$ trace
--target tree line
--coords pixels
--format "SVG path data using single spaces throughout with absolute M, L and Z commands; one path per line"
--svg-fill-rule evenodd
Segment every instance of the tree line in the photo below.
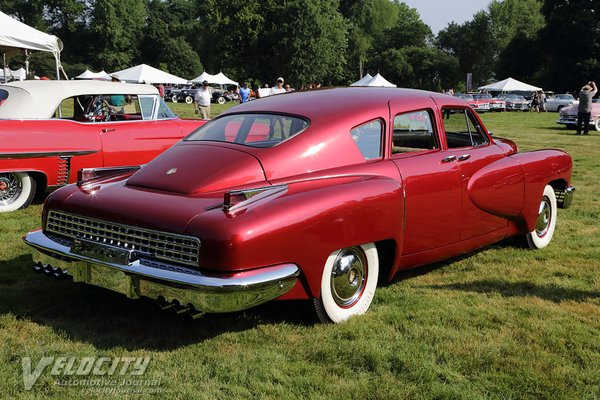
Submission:
M 474 87 L 508 76 L 557 91 L 575 90 L 588 80 L 598 79 L 600 71 L 600 17 L 596 0 L 493 0 L 487 9 L 476 13 L 471 20 L 461 24 L 451 23 L 435 36 L 416 11 L 400 1 L 375 0 L 1 0 L 0 7 L 2 11 L 38 29 L 57 35 L 66 45 L 61 57 L 67 74 L 72 77 L 87 69 L 113 71 L 144 63 L 189 79 L 205 70 L 211 73 L 223 72 L 236 79 L 272 83 L 277 75 L 296 85 L 317 81 L 327 85 L 347 85 L 366 73 L 379 73 L 399 86 L 435 90 L 452 87 L 464 91 L 466 73 L 472 73 Z M 50 56 L 37 52 L 30 60 L 36 73 L 52 76 L 54 68 Z M 11 67 L 23 61 L 18 56 L 11 59 Z

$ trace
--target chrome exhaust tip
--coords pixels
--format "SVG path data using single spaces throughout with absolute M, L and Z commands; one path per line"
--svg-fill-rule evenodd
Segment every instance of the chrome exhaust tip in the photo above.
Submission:
M 189 316 L 193 321 L 203 316 L 206 313 L 196 310 L 194 306 L 190 302 L 186 305 L 181 305 L 179 301 L 175 299 L 170 302 L 161 296 L 162 297 L 157 298 L 157 302 L 161 310 L 166 311 L 172 310 L 177 315 L 185 315 Z

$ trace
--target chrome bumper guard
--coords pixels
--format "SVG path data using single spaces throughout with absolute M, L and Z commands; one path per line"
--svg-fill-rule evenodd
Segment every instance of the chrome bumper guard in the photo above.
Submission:
M 200 312 L 213 313 L 234 312 L 252 307 L 274 299 L 286 293 L 293 288 L 297 281 L 299 270 L 295 264 L 283 264 L 236 273 L 207 275 L 192 269 L 153 260 L 139 259 L 125 265 L 98 259 L 72 252 L 73 241 L 47 235 L 41 229 L 27 234 L 23 237 L 24 242 L 37 250 L 33 257 L 40 270 L 57 277 L 71 276 L 74 282 L 81 282 L 105 288 L 123 294 L 132 299 L 146 297 L 193 308 Z
M 558 207 L 561 208 L 566 209 L 571 206 L 575 190 L 576 190 L 574 186 L 570 186 L 562 190 L 555 190 L 555 193 Z

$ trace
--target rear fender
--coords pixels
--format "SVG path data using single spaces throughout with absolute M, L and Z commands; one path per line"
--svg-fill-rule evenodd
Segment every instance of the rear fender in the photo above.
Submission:
M 297 264 L 301 270 L 306 293 L 301 296 L 319 297 L 321 276 L 327 257 L 334 251 L 340 248 L 388 239 L 400 241 L 403 217 L 401 181 L 379 176 L 350 176 L 289 183 L 287 192 L 268 201 L 257 202 L 242 212 L 231 215 L 219 208 L 198 215 L 188 225 L 186 233 L 195 235 L 201 239 L 200 268 L 236 271 L 288 262 Z

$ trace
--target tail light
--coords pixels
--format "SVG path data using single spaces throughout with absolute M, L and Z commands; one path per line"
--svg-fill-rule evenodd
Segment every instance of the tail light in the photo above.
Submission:
M 100 187 L 99 186 L 91 187 L 92 184 L 101 180 L 118 177 L 133 173 L 141 168 L 140 166 L 128 166 L 124 167 L 117 167 L 95 168 L 85 168 L 78 171 L 77 176 L 77 186 L 86 191 L 93 191 Z
M 232 212 L 269 197 L 285 193 L 287 190 L 287 185 L 274 185 L 276 186 L 271 186 L 241 190 L 234 190 L 224 193 L 223 211 L 228 212 Z

